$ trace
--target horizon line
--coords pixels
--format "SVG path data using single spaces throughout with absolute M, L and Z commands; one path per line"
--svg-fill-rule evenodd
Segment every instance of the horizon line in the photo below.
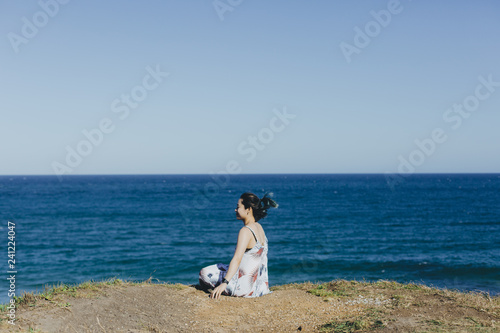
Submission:
M 394 172 L 377 173 L 373 172 L 335 173 L 324 173 L 320 172 L 314 173 L 240 173 L 236 174 L 224 173 L 173 173 L 169 174 L 155 173 L 122 173 L 110 174 L 106 173 L 100 174 L 71 174 L 60 176 L 62 175 L 48 174 L 0 174 L 0 177 L 23 176 L 46 176 L 63 177 L 86 176 L 196 176 L 207 176 L 226 175 L 230 176 L 249 175 L 399 175 L 404 177 L 414 175 L 469 175 L 476 175 L 480 174 L 489 175 L 500 175 L 500 172 L 416 172 L 409 174 Z

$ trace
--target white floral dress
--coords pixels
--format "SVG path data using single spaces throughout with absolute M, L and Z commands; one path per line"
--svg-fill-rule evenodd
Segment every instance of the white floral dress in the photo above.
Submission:
M 250 227 L 244 226 L 250 229 L 257 243 L 252 249 L 247 250 L 244 254 L 239 267 L 236 273 L 229 282 L 223 294 L 231 296 L 244 297 L 259 297 L 273 292 L 269 290 L 268 275 L 268 262 L 267 258 L 268 248 L 268 241 L 266 236 L 264 245 L 259 242 L 253 230 Z M 227 264 L 215 264 L 203 268 L 200 272 L 199 278 L 200 284 L 209 286 L 213 288 L 219 285 L 225 276 L 229 265 Z

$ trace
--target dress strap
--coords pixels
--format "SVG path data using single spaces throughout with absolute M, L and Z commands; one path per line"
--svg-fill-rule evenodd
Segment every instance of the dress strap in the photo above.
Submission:
M 246 226 L 244 226 L 251 230 L 252 234 L 253 234 L 256 241 L 257 242 L 258 242 L 257 238 L 254 232 L 250 227 Z

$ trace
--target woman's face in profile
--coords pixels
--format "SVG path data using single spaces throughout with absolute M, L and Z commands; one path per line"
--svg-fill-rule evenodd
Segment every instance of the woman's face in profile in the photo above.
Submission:
M 236 214 L 236 218 L 238 219 L 242 219 L 246 217 L 248 215 L 246 210 L 245 209 L 243 204 L 242 203 L 242 199 L 240 198 L 237 204 L 237 208 L 235 210 Z

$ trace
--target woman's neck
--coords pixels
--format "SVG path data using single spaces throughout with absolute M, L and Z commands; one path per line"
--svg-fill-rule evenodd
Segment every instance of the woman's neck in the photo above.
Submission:
M 243 222 L 245 226 L 256 224 L 256 222 L 254 218 L 253 219 L 245 220 Z

